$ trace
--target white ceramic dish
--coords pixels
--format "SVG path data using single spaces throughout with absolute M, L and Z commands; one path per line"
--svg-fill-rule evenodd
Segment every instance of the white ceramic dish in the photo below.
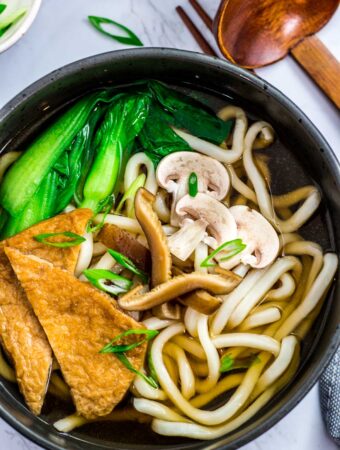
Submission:
M 41 5 L 41 0 L 1 0 L 0 4 L 1 3 L 5 3 L 7 6 L 6 10 L 0 15 L 1 19 L 6 17 L 9 14 L 21 8 L 26 8 L 27 10 L 26 14 L 23 16 L 0 37 L 0 54 L 6 50 L 16 43 L 26 32 L 32 24 L 38 12 Z

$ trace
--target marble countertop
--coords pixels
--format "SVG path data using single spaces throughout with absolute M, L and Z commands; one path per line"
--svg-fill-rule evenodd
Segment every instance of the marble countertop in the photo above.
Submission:
M 86 17 L 92 15 L 109 17 L 130 27 L 141 39 L 145 46 L 154 46 L 168 47 L 199 51 L 198 46 L 178 18 L 174 8 L 179 4 L 184 7 L 215 48 L 215 43 L 204 26 L 196 17 L 187 0 L 96 0 L 44 0 L 40 11 L 31 29 L 14 47 L 0 55 L 0 108 L 25 87 L 51 71 L 70 62 L 95 54 L 123 48 L 120 44 L 96 32 L 88 25 Z M 324 96 L 308 77 L 291 58 L 288 57 L 272 66 L 258 70 L 258 74 L 281 90 L 304 111 L 324 135 L 340 159 L 340 131 L 338 111 Z M 336 450 L 337 446 L 328 438 L 322 422 L 318 398 L 318 389 L 315 387 L 297 407 L 275 426 L 253 442 L 243 447 L 244 450 Z M 39 450 L 38 446 L 30 442 L 0 419 L 0 448 L 6 450 Z M 340 9 L 329 23 L 318 35 L 336 57 L 340 60 L 340 49 L 338 29 L 340 25 Z M 202 5 L 213 15 L 217 8 L 219 0 L 201 0 Z

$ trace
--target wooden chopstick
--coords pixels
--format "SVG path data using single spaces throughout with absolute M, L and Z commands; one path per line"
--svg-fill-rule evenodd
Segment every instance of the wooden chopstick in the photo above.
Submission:
M 189 2 L 194 9 L 205 24 L 210 31 L 213 32 L 213 21 L 212 19 L 207 13 L 197 0 L 189 0 Z
M 190 32 L 197 43 L 203 52 L 209 55 L 214 56 L 218 56 L 214 49 L 211 46 L 201 33 L 196 26 L 191 20 L 190 18 L 183 9 L 182 7 L 178 6 L 177 5 L 176 10 L 177 12 L 181 18 L 184 24 Z

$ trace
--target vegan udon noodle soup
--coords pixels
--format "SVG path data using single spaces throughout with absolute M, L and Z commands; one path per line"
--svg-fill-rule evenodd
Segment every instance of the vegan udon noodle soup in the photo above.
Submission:
M 81 246 L 74 276 L 84 283 L 90 283 L 116 300 L 120 309 L 141 323 L 142 331 L 130 330 L 135 346 L 147 341 L 148 347 L 143 368 L 139 371 L 129 363 L 130 346 L 124 345 L 124 336 L 112 336 L 113 342 L 103 342 L 102 358 L 116 358 L 136 375 L 122 404 L 108 416 L 87 419 L 76 412 L 53 422 L 58 431 L 67 432 L 93 422 L 137 421 L 149 424 L 156 434 L 207 440 L 219 437 L 240 427 L 259 411 L 294 377 L 301 360 L 301 345 L 317 316 L 336 272 L 338 262 L 335 253 L 325 253 L 321 245 L 301 235 L 301 229 L 317 211 L 321 200 L 320 192 L 314 184 L 304 185 L 279 195 L 271 194 L 277 175 L 270 162 L 283 156 L 272 151 L 278 140 L 270 122 L 250 120 L 242 107 L 225 105 L 215 114 L 204 104 L 189 96 L 180 95 L 163 84 L 152 81 L 119 92 L 105 91 L 94 93 L 81 100 L 53 124 L 65 138 L 59 143 L 53 133 L 38 140 L 26 151 L 35 157 L 47 142 L 52 149 L 49 161 L 34 178 L 27 177 L 24 188 L 13 193 L 13 180 L 25 166 L 24 157 L 17 150 L 6 154 L 0 158 L 2 221 L 2 237 L 6 238 L 55 214 L 80 208 L 91 208 L 94 215 L 83 237 L 65 236 L 64 240 Z M 60 418 L 60 404 L 68 404 L 65 410 L 71 411 L 72 402 L 68 385 L 55 364 L 49 384 L 49 393 L 58 399 Z M 15 373 L 3 356 L 0 368 L 3 377 L 15 383 Z

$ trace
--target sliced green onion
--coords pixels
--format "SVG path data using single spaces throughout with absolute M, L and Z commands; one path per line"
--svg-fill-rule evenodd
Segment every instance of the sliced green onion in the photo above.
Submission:
M 153 379 L 157 382 L 158 382 L 158 378 L 157 373 L 155 369 L 154 364 L 152 358 L 151 351 L 148 352 L 147 360 L 150 374 Z
M 96 287 L 101 290 L 108 293 L 115 295 L 126 292 L 130 289 L 132 285 L 132 281 L 126 278 L 112 272 L 108 270 L 102 269 L 88 269 L 83 272 L 84 276 Z
M 260 362 L 260 358 L 257 356 L 252 356 L 248 358 L 240 359 L 235 359 L 229 354 L 227 354 L 222 357 L 220 364 L 220 372 L 223 373 L 228 372 L 232 370 L 243 369 L 248 369 L 252 364 L 256 364 Z
M 114 250 L 110 249 L 107 249 L 108 253 L 116 260 L 116 262 L 136 275 L 142 280 L 143 284 L 147 284 L 149 280 L 149 277 L 147 273 L 142 270 L 138 269 L 132 261 L 126 256 Z
M 0 7 L 0 15 L 7 7 L 7 5 L 6 4 L 2 4 L 1 2 Z
M 242 243 L 242 239 L 236 239 L 234 240 L 228 241 L 219 246 L 218 248 L 208 255 L 208 257 L 203 260 L 200 265 L 202 267 L 212 267 L 216 265 L 209 262 L 214 257 L 223 250 L 227 250 L 227 255 L 220 259 L 220 261 L 224 261 L 229 259 L 243 251 L 246 247 L 246 244 Z
M 124 364 L 127 369 L 143 378 L 149 385 L 155 389 L 157 389 L 158 385 L 156 381 L 150 376 L 148 376 L 139 371 L 133 367 L 129 360 L 126 356 L 125 353 L 116 353 L 115 356 Z
M 198 191 L 198 181 L 197 174 L 194 172 L 192 172 L 189 177 L 188 184 L 189 191 L 189 195 L 192 197 L 194 197 L 197 195 Z
M 5 18 L 2 20 L 0 20 L 0 37 L 16 22 L 24 15 L 26 14 L 27 10 L 26 8 L 21 8 L 16 11 L 10 14 Z M 2 11 L 4 10 L 3 8 Z
M 67 231 L 63 232 L 51 233 L 40 234 L 33 237 L 35 240 L 46 245 L 53 246 L 53 247 L 66 248 L 71 247 L 79 245 L 86 240 L 85 238 L 75 233 Z M 55 242 L 48 240 L 52 237 L 56 237 L 59 236 L 64 236 L 72 239 L 60 242 Z
M 88 16 L 88 19 L 92 26 L 98 30 L 101 33 L 112 38 L 118 42 L 123 44 L 135 46 L 143 46 L 143 44 L 137 36 L 130 29 L 123 25 L 108 18 L 95 16 Z M 101 24 L 109 24 L 114 26 L 124 31 L 127 36 L 116 35 L 104 30 Z
M 159 333 L 157 330 L 139 329 L 130 329 L 118 335 L 114 338 L 106 345 L 100 351 L 100 353 L 122 353 L 133 349 L 152 339 Z M 113 345 L 113 343 L 122 338 L 131 335 L 145 335 L 145 338 L 142 340 L 131 344 L 125 345 Z
M 88 223 L 87 228 L 87 232 L 92 233 L 94 233 L 100 231 L 103 227 L 105 223 L 105 220 L 107 216 L 111 210 L 112 207 L 114 202 L 114 197 L 112 194 L 109 201 L 102 211 L 102 217 L 101 221 L 97 224 L 96 225 L 92 225 L 93 221 L 93 218 L 94 218 L 96 214 L 92 217 Z
M 128 217 L 133 217 L 134 207 L 133 201 L 135 197 L 136 193 L 140 187 L 144 187 L 146 179 L 146 175 L 144 174 L 140 174 L 131 184 L 127 190 L 124 194 L 118 205 L 116 209 L 116 214 L 119 214 L 125 202 L 129 199 L 131 199 L 131 205 L 127 212 Z

